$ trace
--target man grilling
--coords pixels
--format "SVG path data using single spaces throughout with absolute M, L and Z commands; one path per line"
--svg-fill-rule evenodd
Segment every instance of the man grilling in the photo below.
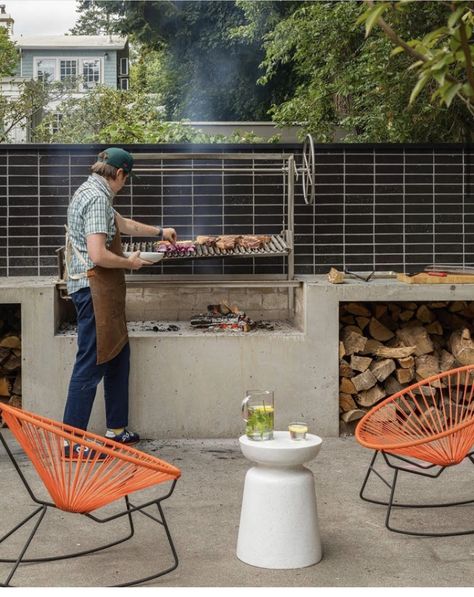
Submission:
M 67 216 L 66 254 L 67 288 L 77 312 L 78 349 L 68 391 L 63 420 L 67 424 L 83 429 L 87 429 L 98 383 L 104 378 L 104 389 L 107 431 L 104 436 L 123 444 L 136 444 L 140 439 L 138 433 L 128 430 L 129 376 L 130 351 L 125 314 L 125 270 L 138 270 L 150 263 L 142 259 L 138 250 L 127 258 L 122 254 L 120 233 L 137 236 L 160 236 L 173 243 L 177 242 L 174 228 L 161 228 L 141 223 L 122 217 L 112 206 L 114 196 L 124 187 L 132 171 L 134 161 L 131 154 L 120 148 L 113 147 L 101 152 L 91 168 L 92 174 L 76 191 L 69 205 Z M 85 448 L 79 445 L 65 447 L 68 457 L 77 457 Z

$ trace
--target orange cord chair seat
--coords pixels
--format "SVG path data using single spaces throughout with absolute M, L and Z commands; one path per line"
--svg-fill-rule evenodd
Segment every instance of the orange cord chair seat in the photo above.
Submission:
M 474 364 L 447 371 L 418 382 L 389 397 L 370 410 L 360 421 L 356 429 L 356 439 L 362 445 L 375 451 L 360 492 L 360 498 L 369 502 L 388 506 L 385 523 L 388 530 L 406 534 L 424 536 L 450 536 L 474 533 L 474 529 L 447 533 L 418 532 L 394 528 L 389 522 L 393 507 L 410 508 L 435 508 L 473 504 L 474 500 L 436 504 L 403 504 L 395 501 L 395 490 L 399 472 L 406 472 L 436 479 L 446 468 L 459 464 L 467 457 L 474 464 Z M 390 488 L 390 496 L 388 501 L 365 498 L 364 491 L 372 472 Z M 392 481 L 388 482 L 375 468 L 375 462 L 379 453 L 394 472 Z
M 134 535 L 132 513 L 141 513 L 163 526 L 172 552 L 174 562 L 172 566 L 144 578 L 116 586 L 128 586 L 151 580 L 174 570 L 178 564 L 178 559 L 162 509 L 161 502 L 172 494 L 181 470 L 164 461 L 133 448 L 102 437 L 8 405 L 0 404 L 0 411 L 10 430 L 31 461 L 49 494 L 52 502 L 45 501 L 35 496 L 5 439 L 0 432 L 0 440 L 33 501 L 40 505 L 35 511 L 0 538 L 0 544 L 38 514 L 38 520 L 19 556 L 15 558 L 0 558 L 0 562 L 6 562 L 14 564 L 3 586 L 8 586 L 19 565 L 25 563 L 52 561 L 87 555 L 126 541 Z M 102 524 L 127 515 L 130 529 L 126 537 L 111 543 L 90 550 L 64 555 L 30 559 L 24 557 L 27 550 L 49 507 L 80 514 Z M 129 494 L 166 482 L 172 483 L 167 494 L 135 507 L 129 500 Z M 90 513 L 122 498 L 125 500 L 125 509 L 119 513 L 102 519 Z M 69 444 L 83 447 L 77 457 L 66 456 L 64 447 Z M 143 509 L 157 505 L 159 518 Z

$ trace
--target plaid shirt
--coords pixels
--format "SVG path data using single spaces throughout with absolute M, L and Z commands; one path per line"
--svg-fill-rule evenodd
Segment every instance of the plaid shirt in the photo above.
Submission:
M 116 233 L 115 219 L 115 211 L 112 206 L 114 194 L 111 190 L 105 178 L 93 173 L 75 192 L 68 207 L 67 219 L 70 241 L 86 261 L 87 267 L 80 261 L 73 251 L 69 269 L 71 274 L 79 274 L 95 266 L 88 255 L 87 246 L 87 235 L 99 233 L 107 233 L 106 244 L 108 248 Z M 88 277 L 75 280 L 68 278 L 67 283 L 67 288 L 69 295 L 89 285 Z

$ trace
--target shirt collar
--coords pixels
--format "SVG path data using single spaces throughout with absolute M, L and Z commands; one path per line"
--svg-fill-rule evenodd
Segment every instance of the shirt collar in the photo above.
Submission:
M 108 183 L 107 179 L 93 172 L 89 177 L 89 181 L 93 184 L 97 186 L 107 194 L 111 202 L 114 198 L 115 194 L 110 187 L 109 183 Z

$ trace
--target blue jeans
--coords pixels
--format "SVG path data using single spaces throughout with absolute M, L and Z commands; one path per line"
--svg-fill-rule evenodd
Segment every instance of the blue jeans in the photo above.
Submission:
M 129 396 L 128 391 L 130 359 L 130 353 L 129 342 L 125 345 L 121 352 L 109 362 L 97 366 L 96 331 L 95 318 L 90 288 L 85 288 L 72 293 L 71 297 L 77 312 L 77 321 L 78 347 L 75 363 L 70 381 L 63 419 L 64 423 L 86 430 L 88 425 L 98 384 L 104 378 L 104 391 L 107 428 L 120 428 L 128 426 L 128 406 Z

